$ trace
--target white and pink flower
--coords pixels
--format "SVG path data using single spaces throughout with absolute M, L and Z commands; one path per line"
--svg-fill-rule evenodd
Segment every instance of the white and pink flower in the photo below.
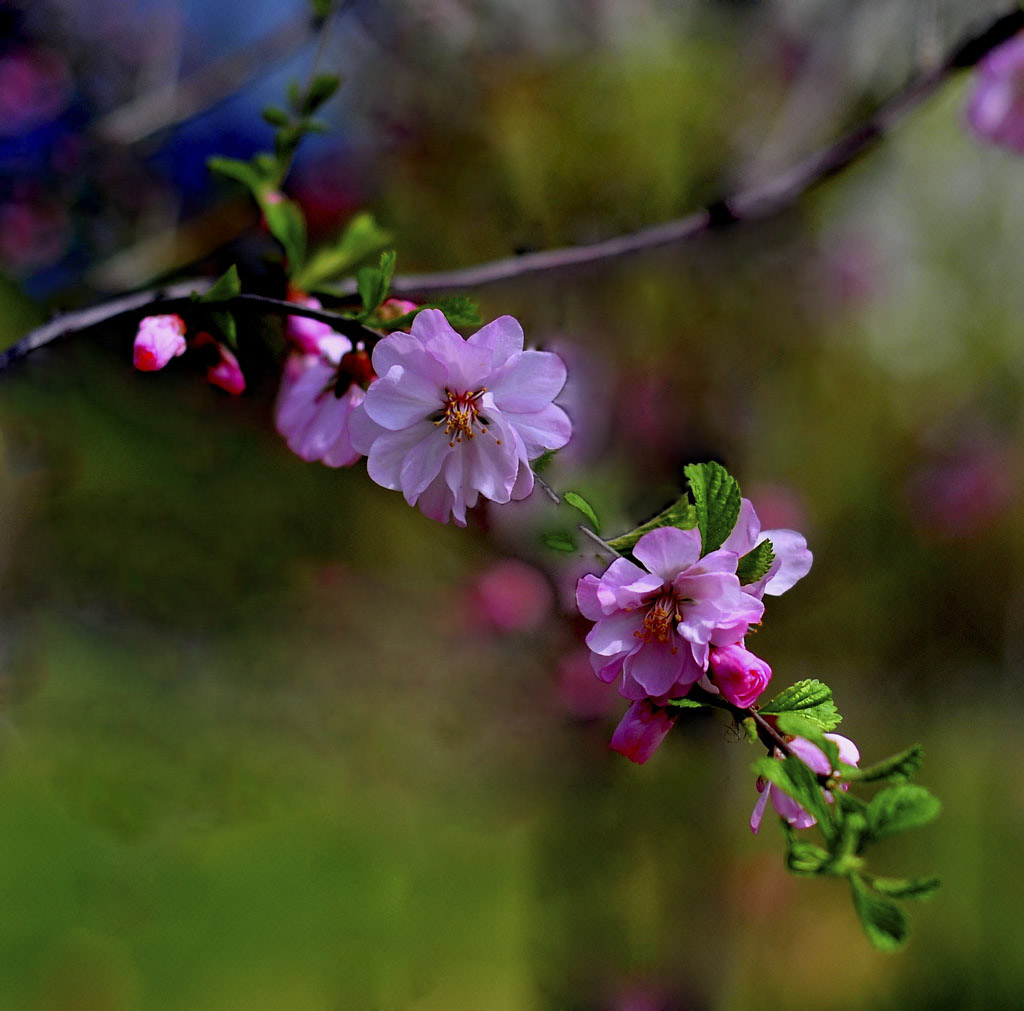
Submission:
M 586 575 L 577 583 L 577 604 L 583 616 L 596 623 L 587 637 L 595 673 L 607 683 L 621 676 L 620 694 L 633 701 L 648 698 L 658 700 L 685 695 L 708 669 L 710 645 L 725 646 L 741 641 L 751 624 L 758 623 L 763 613 L 763 602 L 742 590 L 736 574 L 737 553 L 721 548 L 702 557 L 699 531 L 664 527 L 646 533 L 633 547 L 633 555 L 646 569 L 622 557 L 615 560 L 602 576 Z
M 552 402 L 565 383 L 566 371 L 561 359 L 554 353 L 524 349 L 522 328 L 512 316 L 499 317 L 464 341 L 439 310 L 427 309 L 417 315 L 408 334 L 398 332 L 381 339 L 373 351 L 373 369 L 380 378 L 372 385 L 350 424 L 354 449 L 366 455 L 369 477 L 385 488 L 403 491 L 406 501 L 434 520 L 466 526 L 466 510 L 476 505 L 480 497 L 500 503 L 529 496 L 535 482 L 530 462 L 547 450 L 562 448 L 571 436 L 571 425 L 564 411 Z
M 753 833 L 758 834 L 769 797 L 776 813 L 796 829 L 812 827 L 817 820 L 795 800 L 774 784 L 769 785 L 759 778 L 757 784 L 760 796 L 751 815 L 750 826 Z M 819 775 L 840 775 L 839 770 L 833 770 L 828 757 L 821 748 L 802 737 L 794 737 L 787 742 L 790 751 L 814 772 Z M 860 758 L 859 748 L 849 739 L 839 734 L 827 733 L 823 736 L 837 745 L 840 763 L 856 767 Z M 830 791 L 822 790 L 826 801 L 833 802 Z M 775 751 L 775 758 L 783 759 L 782 751 L 778 747 Z M 847 784 L 840 784 L 843 789 L 847 789 Z
M 742 557 L 763 541 L 770 539 L 774 553 L 774 559 L 766 575 L 758 581 L 744 586 L 743 591 L 760 599 L 766 594 L 770 596 L 781 595 L 809 572 L 814 557 L 807 547 L 806 539 L 796 531 L 785 529 L 761 530 L 760 522 L 750 500 L 743 498 L 736 524 L 722 546 Z

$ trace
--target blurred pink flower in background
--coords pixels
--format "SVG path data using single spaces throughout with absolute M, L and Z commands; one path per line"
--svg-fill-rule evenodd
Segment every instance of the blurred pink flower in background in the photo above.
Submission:
M 186 351 L 185 328 L 184 320 L 176 314 L 145 316 L 139 324 L 133 347 L 133 363 L 135 368 L 144 371 L 153 371 L 161 369 L 174 357 L 182 355 Z
M 474 581 L 470 591 L 470 608 L 474 624 L 480 624 L 499 632 L 514 632 L 535 630 L 550 617 L 554 608 L 554 594 L 550 584 L 542 572 L 527 563 L 507 558 L 492 565 Z
M 582 721 L 601 719 L 609 715 L 619 698 L 610 685 L 596 678 L 590 662 L 590 652 L 584 649 L 578 649 L 562 657 L 557 666 L 557 687 L 558 699 L 562 707 L 572 718 Z
M 751 815 L 750 826 L 754 834 L 758 834 L 769 797 L 776 812 L 792 826 L 799 829 L 811 827 L 816 823 L 816 819 L 792 798 L 776 786 L 767 784 L 759 778 L 757 784 L 760 796 Z M 793 754 L 817 774 L 826 775 L 832 772 L 838 775 L 838 770 L 832 770 L 828 758 L 820 748 L 802 737 L 795 737 L 787 742 Z M 860 758 L 859 750 L 853 742 L 844 736 L 827 732 L 824 737 L 837 745 L 840 761 L 848 765 L 856 766 Z M 822 790 L 826 800 L 832 803 L 832 798 L 828 791 Z M 775 758 L 783 759 L 782 753 L 776 748 Z
M 12 274 L 21 275 L 57 262 L 67 251 L 71 235 L 70 223 L 66 209 L 51 197 L 38 192 L 34 186 L 29 192 L 20 194 L 9 202 L 0 205 L 0 268 Z
M 71 82 L 67 64 L 61 56 L 45 47 L 24 46 L 0 56 L 0 136 L 17 136 L 57 117 L 67 106 L 71 93 Z
M 1018 34 L 987 54 L 978 64 L 974 84 L 966 110 L 966 121 L 975 135 L 983 140 L 1017 153 L 1024 153 L 1024 34 Z
M 306 317 L 293 315 L 288 317 L 286 323 L 286 335 L 303 354 L 319 355 L 321 351 L 320 342 L 321 338 L 337 336 L 329 324 Z M 289 301 L 307 308 L 316 309 L 322 308 L 320 301 L 314 297 L 305 295 L 300 292 L 289 291 Z

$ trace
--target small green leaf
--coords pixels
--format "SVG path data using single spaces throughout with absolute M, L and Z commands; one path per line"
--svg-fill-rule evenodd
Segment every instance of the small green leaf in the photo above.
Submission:
M 926 900 L 934 896 L 941 886 L 941 880 L 937 877 L 913 878 L 900 878 L 880 877 L 867 874 L 863 875 L 866 884 L 876 892 L 891 898 Z
M 914 745 L 903 752 L 868 767 L 850 770 L 844 773 L 844 777 L 851 781 L 870 782 L 884 780 L 897 782 L 910 780 L 923 764 L 924 749 L 919 745 Z
M 941 802 L 925 788 L 915 784 L 897 784 L 883 789 L 872 798 L 868 805 L 866 813 L 870 830 L 876 839 L 927 824 L 941 812 Z
M 224 157 L 215 156 L 207 159 L 207 167 L 214 172 L 242 183 L 257 197 L 269 184 L 268 176 L 257 164 Z
M 835 742 L 825 737 L 819 724 L 803 712 L 787 712 L 779 714 L 776 718 L 777 728 L 785 735 L 797 736 L 802 737 L 814 744 L 825 753 L 834 771 L 839 767 L 838 747 Z
M 282 127 L 290 124 L 290 117 L 284 110 L 276 106 L 268 106 L 263 109 L 262 114 L 265 121 L 269 124 L 276 127 Z
M 804 679 L 785 689 L 759 710 L 763 714 L 779 714 L 787 712 L 797 712 L 814 722 L 823 731 L 832 731 L 841 723 L 842 719 L 835 707 L 831 689 L 823 683 L 815 679 Z
M 669 526 L 685 529 L 693 529 L 697 524 L 696 513 L 687 496 L 683 496 L 656 516 L 635 529 L 608 541 L 610 546 L 621 553 L 629 552 L 643 535 L 653 530 Z
M 210 314 L 213 321 L 220 331 L 229 347 L 234 351 L 238 351 L 237 330 L 236 322 L 233 313 L 226 311 L 215 311 Z
M 903 910 L 895 904 L 872 893 L 857 874 L 851 874 L 849 879 L 851 886 L 854 906 L 864 931 L 872 946 L 881 951 L 890 952 L 896 951 L 906 943 L 909 933 L 909 925 L 907 917 Z
M 363 267 L 356 274 L 358 292 L 363 303 L 363 318 L 368 318 L 373 314 L 387 295 L 394 268 L 396 255 L 394 250 L 387 250 L 381 254 L 379 267 Z
M 577 551 L 577 547 L 574 539 L 570 534 L 562 532 L 546 532 L 542 534 L 542 539 L 545 545 L 554 550 L 565 553 L 573 553 Z
M 666 705 L 678 708 L 714 708 L 713 704 L 686 697 L 667 700 Z
M 298 204 L 274 190 L 269 189 L 258 195 L 259 203 L 269 230 L 282 246 L 286 257 L 289 277 L 301 270 L 305 255 L 306 239 L 306 229 L 305 218 Z
M 737 567 L 737 576 L 741 585 L 757 582 L 765 576 L 770 569 L 775 557 L 772 542 L 766 539 L 740 558 Z
M 323 282 L 340 277 L 369 255 L 379 250 L 391 240 L 390 234 L 378 226 L 373 216 L 366 212 L 360 212 L 351 218 L 342 233 L 333 244 L 316 249 L 301 272 L 292 278 L 300 290 L 308 292 L 319 290 Z
M 719 548 L 734 528 L 741 508 L 741 494 L 738 482 L 718 463 L 711 462 L 702 464 L 692 464 L 685 467 L 684 472 L 689 481 L 702 543 L 702 554 L 707 554 Z
M 436 308 L 442 311 L 452 327 L 457 328 L 480 325 L 483 321 L 479 311 L 478 303 L 468 296 L 458 295 L 424 304 L 421 308 Z
M 330 98 L 338 89 L 341 83 L 341 78 L 333 74 L 323 73 L 316 76 L 307 89 L 302 109 L 303 115 L 307 116 L 312 114 Z
M 796 801 L 818 820 L 820 829 L 827 839 L 835 838 L 836 831 L 816 775 L 804 763 L 794 756 L 788 756 L 782 759 L 764 757 L 754 762 L 753 769 L 757 774 L 770 782 Z
M 241 284 L 236 266 L 232 265 L 198 301 L 205 303 L 226 301 L 237 296 L 241 293 Z
M 796 875 L 803 876 L 817 876 L 826 872 L 830 862 L 830 853 L 815 844 L 796 839 L 790 846 L 785 856 L 785 863 L 787 870 Z
M 544 470 L 547 469 L 557 454 L 558 450 L 547 450 L 531 462 L 530 460 L 530 465 L 535 474 L 540 473 Z
M 597 515 L 590 503 L 575 491 L 566 491 L 562 496 L 565 502 L 585 516 L 590 523 L 596 533 L 600 533 L 600 523 Z

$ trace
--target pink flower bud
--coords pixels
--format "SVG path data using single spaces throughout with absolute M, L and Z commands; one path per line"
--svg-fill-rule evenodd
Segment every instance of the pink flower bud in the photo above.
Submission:
M 648 760 L 675 723 L 677 718 L 668 708 L 656 706 L 648 699 L 641 699 L 630 706 L 614 732 L 609 747 L 640 765 Z
M 395 298 L 388 298 L 378 307 L 377 312 L 378 317 L 385 321 L 390 321 L 398 318 L 418 308 L 417 303 L 408 300 Z
M 765 690 L 772 675 L 771 669 L 767 663 L 740 645 L 731 645 L 723 647 L 713 647 L 710 652 L 709 668 L 712 680 L 727 701 L 741 708 L 749 708 Z
M 966 112 L 967 123 L 978 138 L 1017 153 L 1024 153 L 1024 54 L 1024 33 L 1016 35 L 991 51 L 978 64 L 974 86 Z
M 173 358 L 184 353 L 186 349 L 185 324 L 182 318 L 176 314 L 147 316 L 140 321 L 133 348 L 133 366 L 142 371 L 153 371 L 161 369 Z
M 236 357 L 227 347 L 205 331 L 200 331 L 192 340 L 191 344 L 194 349 L 210 347 L 215 350 L 209 353 L 212 363 L 207 371 L 207 381 L 233 395 L 238 395 L 245 391 L 245 379 Z M 216 357 L 214 362 L 214 352 Z

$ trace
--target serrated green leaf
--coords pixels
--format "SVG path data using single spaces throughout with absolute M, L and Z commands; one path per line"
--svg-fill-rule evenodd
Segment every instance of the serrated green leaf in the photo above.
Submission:
M 741 506 L 741 494 L 738 482 L 717 462 L 687 465 L 683 470 L 689 482 L 702 543 L 702 554 L 707 554 L 719 548 L 734 528 Z
M 542 534 L 542 539 L 545 545 L 554 550 L 565 553 L 573 553 L 577 551 L 576 543 L 571 535 L 563 532 L 546 532 Z
M 600 533 L 600 525 L 598 517 L 595 511 L 589 502 L 576 492 L 571 490 L 564 492 L 562 497 L 565 502 L 573 508 L 580 512 L 591 524 L 595 532 Z
M 850 874 L 850 881 L 854 906 L 863 929 L 871 945 L 881 951 L 891 952 L 899 949 L 906 943 L 909 933 L 909 923 L 906 915 L 902 909 L 894 903 L 872 893 L 858 875 Z
M 937 877 L 911 878 L 900 878 L 882 877 L 866 874 L 862 876 L 866 884 L 875 891 L 890 898 L 927 900 L 934 896 L 941 886 L 941 880 Z
M 880 838 L 924 825 L 934 819 L 941 812 L 941 802 L 925 788 L 915 784 L 904 783 L 887 787 L 874 796 L 868 804 L 866 815 L 870 831 L 875 838 Z
M 317 74 L 307 89 L 302 108 L 303 115 L 307 116 L 312 114 L 330 98 L 338 89 L 341 83 L 341 78 L 337 75 L 327 73 Z
M 363 318 L 368 318 L 373 314 L 387 295 L 394 268 L 396 255 L 394 250 L 387 250 L 381 254 L 379 267 L 363 267 L 356 274 L 357 290 L 363 303 Z
M 872 782 L 883 780 L 902 782 L 910 780 L 923 764 L 924 749 L 919 745 L 914 745 L 899 754 L 864 768 L 851 770 L 843 774 L 850 781 Z
M 237 296 L 241 293 L 241 284 L 236 265 L 231 265 L 205 294 L 200 297 L 199 301 L 205 303 L 226 301 Z
M 834 704 L 831 688 L 816 679 L 804 679 L 783 690 L 759 710 L 763 714 L 779 714 L 787 712 L 796 712 L 811 720 L 823 731 L 832 731 L 841 723 L 842 719 Z
M 462 295 L 459 295 L 425 303 L 421 308 L 435 308 L 442 311 L 450 324 L 455 328 L 466 327 L 480 325 L 483 321 L 479 311 L 478 303 L 472 298 Z
M 671 526 L 681 529 L 693 529 L 697 524 L 696 513 L 687 496 L 683 496 L 656 516 L 635 529 L 608 541 L 610 546 L 621 553 L 629 552 L 644 534 L 656 529 Z
M 289 276 L 293 276 L 301 270 L 305 255 L 306 239 L 306 227 L 305 218 L 298 205 L 275 190 L 268 190 L 258 195 L 260 207 L 269 230 L 282 246 L 286 257 Z
M 320 286 L 327 281 L 342 276 L 358 263 L 390 242 L 392 236 L 377 224 L 371 213 L 361 212 L 352 217 L 334 244 L 319 248 L 313 253 L 303 270 L 293 277 L 293 281 L 300 290 L 308 292 L 322 290 Z
M 740 558 L 737 565 L 737 576 L 741 585 L 757 582 L 765 576 L 770 569 L 775 557 L 773 546 L 770 540 L 766 539 Z
M 213 321 L 221 333 L 229 347 L 234 351 L 238 351 L 237 330 L 237 326 L 233 313 L 226 311 L 215 311 L 210 314 Z

